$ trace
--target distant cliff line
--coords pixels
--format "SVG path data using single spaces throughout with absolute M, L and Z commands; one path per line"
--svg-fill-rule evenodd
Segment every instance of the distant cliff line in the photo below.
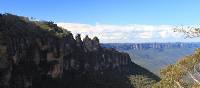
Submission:
M 200 42 L 172 42 L 168 43 L 102 43 L 101 45 L 104 47 L 108 48 L 112 48 L 122 50 L 129 50 L 131 49 L 136 50 L 151 49 L 151 48 L 155 49 L 159 49 L 172 48 L 199 48 L 200 46 Z

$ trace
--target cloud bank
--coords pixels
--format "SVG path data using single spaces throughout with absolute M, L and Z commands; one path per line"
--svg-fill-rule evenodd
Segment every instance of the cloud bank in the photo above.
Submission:
M 91 37 L 97 36 L 100 40 L 101 42 L 106 43 L 125 43 L 144 42 L 183 42 L 196 41 L 198 40 L 192 39 L 184 39 L 184 38 L 183 34 L 175 32 L 173 32 L 172 28 L 174 27 L 171 25 L 147 25 L 135 24 L 121 25 L 117 25 L 99 24 L 92 25 L 88 24 L 72 23 L 57 23 L 58 25 L 59 26 L 64 28 L 70 31 L 75 35 L 78 33 L 83 37 L 86 35 L 88 35 Z

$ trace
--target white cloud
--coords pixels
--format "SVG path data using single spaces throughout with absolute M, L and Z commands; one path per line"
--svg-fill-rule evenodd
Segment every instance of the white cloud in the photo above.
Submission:
M 150 32 L 141 32 L 143 33 L 139 33 L 139 38 L 145 39 L 149 39 L 153 37 L 152 33 Z
M 88 24 L 72 23 L 57 23 L 58 25 L 69 30 L 70 31 L 74 34 L 80 33 L 82 36 L 83 38 L 85 35 L 89 35 L 91 37 L 97 36 L 100 40 L 102 42 L 116 42 L 120 43 L 127 42 L 169 42 L 179 40 L 181 39 L 179 38 L 183 39 L 183 38 L 182 34 L 178 33 L 174 33 L 172 30 L 173 25 L 144 25 L 136 24 L 120 25 L 116 25 L 100 24 L 92 25 Z M 178 42 L 180 41 L 176 41 Z

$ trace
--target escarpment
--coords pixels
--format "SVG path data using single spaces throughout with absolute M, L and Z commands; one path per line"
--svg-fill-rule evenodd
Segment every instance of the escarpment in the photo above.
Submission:
M 132 62 L 128 54 L 116 51 L 117 50 L 102 48 L 99 43 L 99 38 L 95 37 L 91 40 L 87 35 L 82 41 L 79 34 L 74 39 L 72 33 L 66 30 L 59 27 L 52 22 L 41 21 L 37 21 L 31 20 L 25 17 L 16 16 L 11 14 L 1 14 L 0 17 L 0 88 L 130 88 L 131 86 L 126 76 L 130 74 L 139 74 L 142 68 Z M 142 69 L 143 72 L 148 70 Z
M 155 49 L 161 50 L 163 49 L 178 48 L 196 48 L 200 47 L 199 42 L 189 43 L 178 42 L 174 43 L 112 43 L 102 44 L 103 47 L 112 48 L 114 48 L 120 50 L 140 50 Z

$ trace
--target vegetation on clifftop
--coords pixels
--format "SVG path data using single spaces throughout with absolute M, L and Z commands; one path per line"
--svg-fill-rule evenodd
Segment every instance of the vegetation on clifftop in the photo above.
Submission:
M 200 56 L 200 49 L 196 49 L 195 53 L 193 55 L 187 56 L 184 57 L 175 64 L 169 66 L 161 70 L 161 78 L 162 80 L 154 85 L 153 87 L 156 88 L 173 88 L 171 87 L 178 88 L 199 88 L 200 86 L 200 78 L 199 80 L 200 74 Z

